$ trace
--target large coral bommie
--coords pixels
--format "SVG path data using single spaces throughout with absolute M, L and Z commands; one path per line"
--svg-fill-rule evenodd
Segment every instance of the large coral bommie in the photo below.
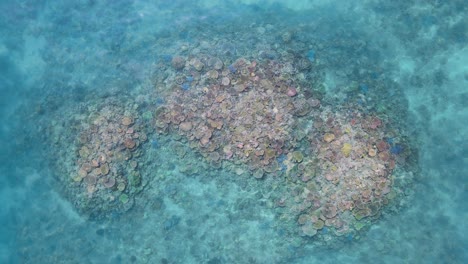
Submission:
M 215 168 L 220 168 L 223 163 L 237 172 L 239 165 L 247 166 L 255 179 L 263 179 L 269 175 L 285 175 L 287 180 L 284 185 L 288 191 L 283 197 L 280 207 L 285 209 L 289 219 L 298 216 L 299 233 L 307 237 L 321 235 L 319 231 L 325 227 L 336 237 L 357 232 L 379 217 L 383 207 L 389 203 L 392 186 L 392 172 L 395 167 L 394 152 L 385 140 L 391 132 L 385 128 L 386 121 L 376 116 L 365 116 L 356 109 L 351 108 L 346 111 L 334 111 L 331 107 L 322 104 L 320 98 L 304 94 L 292 77 L 296 72 L 291 63 L 276 61 L 256 62 L 241 58 L 225 67 L 215 59 L 206 59 L 208 67 L 199 59 L 193 58 L 190 63 L 203 77 L 193 84 L 195 89 L 182 92 L 174 91 L 165 105 L 159 109 L 155 123 L 159 132 L 175 131 L 186 138 L 210 164 L 216 164 Z M 308 149 L 300 145 L 309 144 Z
M 164 111 L 159 122 L 167 124 L 182 133 L 189 140 L 197 142 L 201 152 L 217 152 L 225 160 L 238 160 L 250 166 L 268 169 L 278 156 L 284 152 L 288 152 L 288 145 L 283 143 L 292 141 L 290 130 L 294 122 L 294 116 L 297 110 L 294 106 L 296 101 L 300 101 L 303 108 L 309 110 L 308 101 L 296 96 L 297 92 L 296 88 L 287 88 L 285 81 L 279 77 L 267 78 L 267 73 L 270 69 L 268 65 L 259 63 L 241 58 L 229 65 L 241 70 L 235 71 L 224 68 L 218 69 L 224 74 L 221 79 L 214 78 L 213 72 L 217 69 L 207 69 L 206 79 L 202 79 L 197 85 L 198 89 L 194 89 L 183 93 L 177 92 L 172 93 L 171 99 L 165 106 Z M 184 120 L 183 124 L 176 122 L 170 116 L 182 116 Z M 193 59 L 195 64 L 200 60 Z M 214 66 L 221 67 L 219 63 Z

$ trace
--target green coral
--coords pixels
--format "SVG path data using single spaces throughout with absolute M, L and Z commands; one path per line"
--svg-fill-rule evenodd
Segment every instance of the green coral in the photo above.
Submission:
M 344 143 L 342 148 L 341 150 L 342 154 L 346 157 L 350 157 L 349 156 L 352 150 L 352 145 L 349 143 Z
M 361 230 L 362 228 L 366 226 L 366 224 L 364 222 L 358 221 L 354 223 L 354 226 L 357 231 Z
M 123 204 L 124 204 L 128 203 L 129 199 L 128 195 L 126 194 L 121 194 L 119 197 L 119 201 Z
M 131 186 L 139 186 L 141 183 L 141 177 L 139 173 L 135 171 L 131 173 L 129 177 L 129 182 Z
M 298 151 L 294 151 L 293 153 L 292 151 L 292 161 L 298 163 L 302 162 L 304 157 L 302 153 L 303 152 Z
M 317 229 L 318 230 L 323 228 L 324 226 L 324 221 L 323 221 L 319 219 L 320 220 L 318 220 L 314 223 L 313 224 L 314 229 Z
M 151 120 L 153 117 L 153 115 L 151 111 L 148 111 L 144 112 L 142 116 L 143 118 L 143 119 L 147 120 Z
M 358 209 L 359 210 L 354 210 L 353 213 L 354 216 L 358 221 L 368 216 L 368 212 L 366 210 L 362 210 Z
M 126 186 L 125 183 L 122 182 L 117 185 L 117 190 L 121 192 L 125 190 Z

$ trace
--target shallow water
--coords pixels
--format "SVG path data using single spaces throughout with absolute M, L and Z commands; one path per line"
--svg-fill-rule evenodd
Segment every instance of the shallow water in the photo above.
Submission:
M 66 4 L 61 1 L 2 1 L 0 23 L 0 176 L 0 263 L 464 263 L 468 262 L 467 175 L 468 65 L 467 4 L 463 1 L 362 1 L 358 4 L 341 1 L 225 1 L 215 4 L 210 1 L 98 1 L 84 0 Z M 340 208 L 339 201 L 360 184 L 343 187 L 348 178 L 378 174 L 385 185 L 381 194 L 372 188 L 371 203 L 379 205 L 377 211 L 360 219 L 355 209 Z M 337 198 L 323 197 L 327 188 L 342 194 Z M 209 120 L 205 128 L 195 127 L 195 119 Z M 362 161 L 356 155 L 359 143 L 364 150 Z M 307 230 L 308 221 L 323 224 Z M 384 150 L 377 146 L 379 135 L 384 141 Z M 323 137 L 327 133 L 336 137 L 329 142 Z M 248 152 L 255 138 L 260 143 Z M 91 162 L 98 158 L 97 173 Z M 267 91 L 267 79 L 275 87 Z M 166 120 L 165 110 L 175 115 Z M 301 215 L 307 216 L 306 224 L 301 223 Z M 297 102 L 308 102 L 304 110 Z M 246 121 L 252 112 L 257 119 Z M 389 154 L 380 157 L 371 151 Z M 270 161 L 265 157 L 274 149 Z

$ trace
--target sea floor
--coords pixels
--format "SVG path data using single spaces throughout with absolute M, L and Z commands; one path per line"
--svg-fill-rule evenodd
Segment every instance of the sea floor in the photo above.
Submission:
M 80 1 L 72 2 L 2 1 L 0 24 L 0 176 L 0 263 L 464 263 L 468 261 L 467 215 L 468 135 L 468 65 L 467 5 L 462 1 L 441 2 L 397 1 L 363 1 L 358 4 L 333 1 L 227 1 L 214 6 L 208 1 Z

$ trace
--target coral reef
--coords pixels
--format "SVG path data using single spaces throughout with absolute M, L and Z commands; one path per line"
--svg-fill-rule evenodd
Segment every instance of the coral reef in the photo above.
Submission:
M 207 61 L 216 61 L 220 59 L 208 57 L 191 58 L 191 69 L 185 69 L 184 74 L 194 76 L 193 89 L 187 90 L 174 85 L 165 104 L 157 109 L 154 124 L 160 134 L 176 135 L 181 142 L 185 142 L 198 152 L 216 169 L 221 167 L 232 170 L 239 174 L 243 173 L 242 167 L 248 168 L 254 179 L 264 179 L 265 175 L 286 177 L 285 191 L 277 205 L 285 210 L 283 219 L 292 219 L 299 224 L 300 235 L 314 237 L 325 227 L 337 238 L 347 234 L 358 232 L 379 217 L 383 207 L 389 203 L 389 195 L 392 191 L 392 172 L 396 165 L 395 153 L 386 140 L 397 133 L 385 125 L 387 121 L 373 114 L 363 113 L 358 106 L 350 105 L 338 111 L 330 106 L 321 104 L 319 97 L 309 92 L 310 87 L 300 87 L 295 77 L 301 70 L 308 70 L 309 66 L 294 67 L 289 61 L 257 61 L 240 58 L 230 64 L 225 63 L 217 68 Z M 390 198 L 396 198 L 393 192 Z
M 289 151 L 294 140 L 290 133 L 296 116 L 305 115 L 312 107 L 304 97 L 297 95 L 297 89 L 292 87 L 290 81 L 280 75 L 282 64 L 260 64 L 255 61 L 251 62 L 241 57 L 228 67 L 207 69 L 206 73 L 197 80 L 196 88 L 189 91 L 182 91 L 176 87 L 169 98 L 167 103 L 156 111 L 156 125 L 160 132 L 176 131 L 188 140 L 208 159 L 216 163 L 223 161 L 240 162 L 249 166 L 252 171 L 260 169 L 270 172 L 276 171 L 279 165 L 276 160 L 278 156 Z M 192 65 L 198 72 L 202 69 L 195 64 L 202 63 L 200 59 L 193 59 Z M 206 61 L 220 60 L 216 58 L 210 58 Z
M 69 162 L 62 160 L 58 164 L 60 171 L 69 176 L 62 179 L 66 187 L 67 193 L 80 211 L 87 215 L 104 217 L 109 212 L 128 209 L 128 204 L 141 189 L 141 175 L 139 171 L 138 157 L 142 154 L 140 147 L 142 143 L 147 142 L 147 136 L 136 112 L 130 109 L 126 109 L 108 104 L 110 105 L 93 105 L 88 108 L 89 112 L 84 115 L 72 115 L 74 120 L 78 123 L 73 133 L 76 137 L 74 140 L 72 134 L 69 138 L 75 142 L 76 152 L 67 154 L 72 158 Z
M 359 112 L 352 112 L 347 116 L 335 112 L 327 108 L 323 108 L 321 113 L 313 120 L 323 125 L 309 134 L 312 154 L 304 159 L 303 164 L 290 167 L 286 173 L 294 173 L 300 180 L 291 185 L 293 196 L 288 206 L 290 210 L 289 214 L 299 216 L 298 224 L 304 225 L 309 222 L 313 224 L 321 221 L 338 236 L 357 231 L 354 227 L 358 221 L 361 228 L 369 224 L 371 219 L 378 218 L 382 208 L 389 203 L 388 195 L 392 190 L 392 172 L 395 167 L 395 157 L 389 153 L 385 140 L 388 136 L 380 119 L 378 127 L 374 126 L 376 117 L 366 118 L 361 116 Z M 310 170 L 309 166 L 313 166 L 314 175 L 309 175 Z M 316 229 L 321 229 L 324 225 L 318 224 Z M 303 234 L 310 237 L 310 232 Z
M 365 109 L 350 96 L 347 102 L 340 106 L 324 100 L 312 70 L 316 60 L 300 56 L 278 59 L 241 57 L 234 60 L 213 55 L 185 53 L 183 57 L 175 54 L 159 64 L 152 92 L 147 96 L 137 96 L 136 100 L 144 101 L 144 107 L 140 108 L 127 97 L 123 103 L 112 97 L 103 102 L 90 101 L 85 110 L 66 121 L 73 127 L 63 144 L 58 143 L 56 147 L 61 148 L 72 141 L 75 148 L 65 153 L 57 163 L 58 171 L 69 176 L 61 178 L 67 194 L 80 211 L 91 216 L 100 217 L 127 210 L 133 206 L 136 195 L 144 189 L 144 179 L 142 171 L 147 163 L 151 163 L 151 157 L 144 157 L 145 150 L 142 146 L 149 136 L 152 140 L 147 149 L 155 150 L 162 147 L 161 142 L 178 158 L 178 174 L 197 175 L 206 170 L 232 173 L 242 185 L 249 185 L 252 181 L 274 190 L 269 198 L 272 208 L 288 228 L 289 235 L 330 244 L 365 231 L 402 192 L 393 185 L 392 175 L 397 165 L 404 165 L 408 153 L 405 142 L 386 116 Z M 284 34 L 284 42 L 292 42 L 293 34 Z M 166 164 L 166 169 L 174 165 Z

